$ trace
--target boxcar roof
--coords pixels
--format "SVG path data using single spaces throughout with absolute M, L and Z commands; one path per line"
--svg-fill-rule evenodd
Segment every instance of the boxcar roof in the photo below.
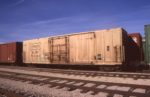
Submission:
M 112 28 L 99 30 L 90 31 L 80 32 L 73 33 L 60 35 L 52 36 L 44 37 L 40 38 L 36 38 L 28 40 L 23 40 L 25 41 L 38 40 L 38 39 L 49 38 L 61 37 L 68 36 L 76 35 L 83 34 L 91 33 L 99 31 L 111 30 L 115 30 L 118 29 L 126 31 L 127 30 L 122 29 L 124 28 L 118 27 L 116 28 Z

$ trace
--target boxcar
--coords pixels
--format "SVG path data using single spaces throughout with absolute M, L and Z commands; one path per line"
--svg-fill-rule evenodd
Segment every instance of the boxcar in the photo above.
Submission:
M 144 57 L 144 61 L 146 64 L 146 57 L 145 59 L 146 49 L 146 44 L 145 37 L 143 37 L 142 40 L 143 49 Z
M 146 42 L 145 40 L 146 45 L 145 43 L 146 50 L 145 53 L 146 63 L 150 65 L 150 23 L 149 25 L 145 25 L 145 38 Z
M 142 47 L 142 37 L 140 33 L 130 33 L 132 34 L 128 34 L 134 41 L 141 49 Z
M 22 43 L 20 42 L 12 42 L 14 43 L 10 43 L 0 44 L 0 64 L 21 64 L 22 62 Z
M 144 53 L 143 49 L 142 36 L 141 37 L 140 33 L 131 33 L 133 34 L 128 34 L 130 38 L 131 37 L 133 39 L 136 44 L 132 46 L 137 46 L 135 47 L 136 49 L 134 50 L 137 50 L 136 54 L 137 52 L 139 53 L 135 55 L 137 56 L 134 56 L 142 62 L 144 61 Z
M 120 28 L 114 28 L 112 29 L 99 30 L 95 31 L 85 32 L 71 34 L 59 36 L 55 36 L 30 40 L 23 41 L 23 61 L 24 63 L 39 64 L 59 64 L 78 65 L 85 65 L 110 66 L 120 66 L 123 64 L 128 64 L 136 62 L 138 61 L 132 60 L 131 60 L 129 56 L 132 55 L 132 51 L 129 50 L 131 49 L 128 44 L 129 42 L 127 33 L 124 29 Z

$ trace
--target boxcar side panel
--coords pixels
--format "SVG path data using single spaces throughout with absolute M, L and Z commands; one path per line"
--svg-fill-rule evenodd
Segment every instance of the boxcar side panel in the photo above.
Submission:
M 123 56 L 122 51 L 122 33 L 123 33 L 121 28 L 117 28 L 115 29 L 102 30 L 97 32 L 96 33 L 96 60 L 97 64 L 102 65 L 100 64 L 104 65 L 102 64 L 109 65 L 113 65 L 122 64 L 122 54 Z
M 1 44 L 0 46 L 1 50 L 0 48 L 0 54 L 1 58 L 0 56 L 0 62 L 3 63 L 16 63 L 17 62 L 16 58 L 17 60 L 16 56 L 17 52 L 16 51 L 16 45 L 17 47 L 16 43 L 8 43 L 4 44 Z
M 25 41 L 23 43 L 23 62 L 26 63 L 44 64 L 48 64 L 50 62 L 49 57 L 49 49 L 48 42 L 48 38 L 39 38 L 41 39 L 36 39 Z
M 69 46 L 70 58 L 69 56 L 70 60 L 70 63 L 81 64 L 93 64 L 94 62 L 94 52 L 95 46 L 94 48 L 95 36 L 93 31 L 93 33 L 89 32 L 91 33 L 86 33 L 75 35 L 73 35 L 69 36 Z
M 100 65 L 118 65 L 122 64 L 124 56 L 122 39 L 123 35 L 123 31 L 122 28 L 113 28 L 115 29 L 99 30 L 91 32 L 86 32 L 73 34 L 61 36 L 59 36 L 44 38 L 29 40 L 23 42 L 23 51 L 24 63 L 28 63 L 47 64 L 70 64 L 68 65 L 74 64 L 78 64 L 82 65 L 86 64 L 86 65 L 90 64 Z
M 150 25 L 145 25 L 145 32 L 146 46 L 146 54 L 145 52 L 146 63 L 150 65 Z
M 7 45 L 8 57 L 8 61 L 11 62 L 16 62 L 16 58 L 17 60 L 16 56 L 17 54 L 16 49 L 16 45 L 17 47 L 16 43 L 12 43 L 14 44 Z

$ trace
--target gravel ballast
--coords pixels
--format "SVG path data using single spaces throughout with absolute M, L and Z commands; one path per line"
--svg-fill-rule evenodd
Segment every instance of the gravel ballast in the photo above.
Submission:
M 23 96 L 24 97 L 110 97 L 111 93 L 109 95 L 109 90 L 115 92 L 112 97 L 124 97 L 122 93 L 122 95 L 115 91 L 120 91 L 127 92 L 131 93 L 130 90 L 133 90 L 132 93 L 142 93 L 142 95 L 147 93 L 147 88 L 146 90 L 145 86 L 150 86 L 150 78 L 142 79 L 143 78 L 136 79 L 129 77 L 130 78 L 127 77 L 125 78 L 117 76 L 118 77 L 104 76 L 85 76 L 84 74 L 82 75 L 65 74 L 56 72 L 44 71 L 31 70 L 12 68 L 14 69 L 8 68 L 0 67 L 0 88 L 7 90 L 12 91 L 15 93 L 22 94 Z M 103 92 L 99 92 L 99 90 L 95 95 L 93 89 L 86 92 L 83 92 L 83 89 L 91 88 L 95 85 L 98 89 L 102 89 Z M 66 85 L 73 85 L 79 87 L 70 91 L 68 86 Z M 38 83 L 36 84 L 31 81 L 32 80 L 40 81 L 40 83 Z M 100 85 L 96 85 L 96 82 L 101 82 L 104 83 Z M 28 80 L 21 81 L 19 78 L 25 78 Z M 51 83 L 41 83 L 46 81 L 44 80 L 51 82 Z M 61 88 L 59 88 L 59 85 L 62 85 L 60 84 L 65 85 Z M 137 86 L 138 84 L 138 87 L 137 88 L 133 88 L 132 85 Z M 50 87 L 54 85 L 52 83 L 57 83 L 56 84 L 56 86 L 52 87 Z M 142 85 L 146 85 L 142 88 L 141 87 Z M 112 85 L 110 85 L 106 83 L 114 84 Z M 86 88 L 81 88 L 82 86 Z M 104 89 L 108 91 L 103 91 Z M 121 84 L 120 86 L 117 84 Z M 81 81 L 76 81 L 79 80 Z
M 80 93 L 81 90 L 79 89 L 75 89 L 77 90 L 71 91 L 72 92 L 66 90 L 65 88 L 63 89 L 57 89 L 56 87 L 52 88 L 49 87 L 49 85 L 42 85 L 44 86 L 34 85 L 27 82 L 23 82 L 17 81 L 1 78 L 0 79 L 0 84 L 1 88 L 5 89 L 19 93 L 23 94 L 26 97 L 107 97 L 107 93 L 101 92 L 96 95 L 91 95 L 92 92 L 84 93 Z

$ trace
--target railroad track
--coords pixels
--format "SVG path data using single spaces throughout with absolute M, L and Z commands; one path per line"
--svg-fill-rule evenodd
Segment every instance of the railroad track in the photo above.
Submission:
M 81 93 L 86 93 L 90 91 L 92 91 L 91 95 L 96 95 L 97 93 L 102 92 L 108 93 L 108 96 L 106 97 L 115 97 L 115 95 L 122 95 L 122 97 L 132 97 L 130 96 L 139 97 L 150 97 L 150 86 L 144 85 L 125 84 L 121 83 L 102 82 L 98 81 L 91 81 L 75 79 L 60 78 L 56 77 L 52 77 L 29 74 L 17 73 L 12 72 L 0 71 L 0 78 L 10 79 L 12 80 L 24 82 L 29 82 L 30 84 L 39 85 L 49 85 L 50 88 L 57 87 L 57 89 L 60 89 L 65 88 L 67 92 L 68 91 L 73 91 L 77 89 L 81 89 Z
M 19 69 L 33 71 L 45 72 L 56 73 L 70 75 L 77 75 L 82 76 L 82 75 L 87 77 L 91 76 L 94 77 L 98 76 L 107 77 L 113 77 L 128 78 L 132 78 L 136 80 L 137 79 L 150 79 L 150 74 L 148 73 L 136 73 L 122 72 L 107 72 L 93 71 L 76 70 L 72 70 L 58 69 L 41 68 L 36 68 L 22 67 L 14 67 L 14 69 L 18 68 Z
M 104 72 L 92 71 L 88 71 L 74 70 L 60 70 L 62 69 L 57 70 L 49 69 L 51 70 L 37 69 L 35 70 L 40 71 L 47 72 L 58 73 L 70 75 L 83 75 L 88 77 L 89 76 L 94 76 L 92 77 L 97 76 L 112 77 L 118 77 L 127 78 L 142 79 L 150 79 L 150 74 L 138 73 L 128 73 L 122 72 L 124 73 L 118 72 Z

